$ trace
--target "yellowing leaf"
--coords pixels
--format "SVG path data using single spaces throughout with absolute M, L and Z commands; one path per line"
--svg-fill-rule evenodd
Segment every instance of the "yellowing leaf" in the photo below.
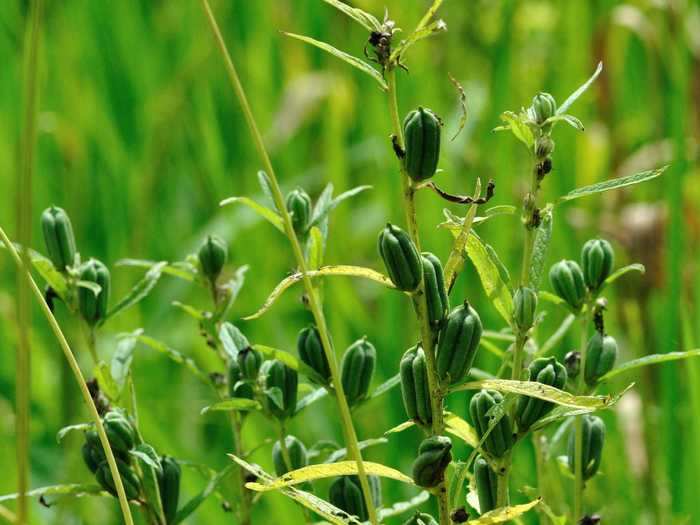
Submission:
M 446 427 L 446 431 L 459 438 L 472 447 L 477 448 L 479 441 L 476 432 L 472 426 L 460 417 L 450 412 L 446 412 L 444 420 Z
M 340 265 L 336 266 L 327 266 L 306 273 L 312 279 L 320 277 L 331 276 L 341 276 L 358 277 L 372 280 L 390 288 L 395 288 L 390 279 L 384 275 L 376 271 L 369 268 L 345 265 Z M 261 308 L 253 314 L 243 319 L 248 320 L 256 319 L 264 315 L 286 290 L 296 283 L 302 280 L 303 274 L 297 271 L 280 282 L 270 294 Z
M 487 247 L 479 237 L 473 232 L 471 232 L 467 241 L 466 250 L 479 275 L 482 285 L 487 296 L 492 302 L 494 306 L 508 324 L 511 321 L 513 306 L 511 293 L 503 277 L 504 277 L 500 267 L 500 261 L 494 260 L 494 253 L 489 251 Z
M 539 498 L 528 503 L 519 505 L 499 508 L 486 513 L 474 520 L 469 520 L 469 525 L 488 525 L 506 522 L 514 519 L 529 511 L 540 503 L 540 499 Z
M 415 422 L 410 420 L 402 423 L 388 430 L 384 433 L 384 435 L 388 435 L 394 433 L 399 433 L 405 430 L 414 426 L 415 426 Z
M 246 483 L 246 487 L 254 491 L 263 492 L 284 488 L 319 479 L 341 476 L 353 475 L 357 475 L 358 471 L 356 461 L 342 461 L 337 463 L 312 465 L 292 471 L 278 478 L 271 481 L 262 483 L 252 482 Z M 396 470 L 378 463 L 368 462 L 363 462 L 367 474 L 394 479 L 409 484 L 413 484 L 413 480 L 404 474 Z

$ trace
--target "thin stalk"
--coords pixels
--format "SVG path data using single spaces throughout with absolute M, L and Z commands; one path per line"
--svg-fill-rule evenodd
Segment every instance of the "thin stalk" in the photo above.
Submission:
M 426 361 L 426 374 L 428 379 L 432 416 L 431 435 L 441 435 L 444 431 L 443 397 L 445 393 L 438 377 L 435 352 L 435 343 L 436 335 L 430 324 L 423 279 L 412 297 L 417 320 L 420 326 L 421 339 Z M 415 190 L 412 185 L 403 161 L 400 161 L 400 167 L 405 215 L 409 236 L 419 252 L 421 248 L 415 203 Z M 404 137 L 398 110 L 396 79 L 395 69 L 391 68 L 387 73 L 389 108 L 392 120 L 396 141 L 399 147 L 404 148 Z M 432 492 L 437 497 L 438 503 L 440 525 L 450 525 L 450 515 L 448 497 L 448 482 L 445 478 Z
M 271 192 L 275 206 L 282 219 L 285 233 L 291 245 L 302 280 L 309 306 L 319 332 L 324 352 L 328 360 L 337 401 L 347 448 L 351 458 L 357 462 L 358 476 L 367 508 L 370 522 L 374 525 L 378 524 L 377 514 L 372 497 L 365 467 L 363 463 L 356 433 L 340 377 L 340 373 L 336 357 L 331 342 L 325 318 L 312 282 L 307 273 L 307 267 L 301 246 L 293 228 L 290 215 L 286 208 L 284 198 L 273 167 L 234 64 L 229 53 L 215 17 L 207 0 L 200 0 L 216 42 L 224 60 L 229 79 L 240 104 L 257 150 L 269 179 Z
M 286 438 L 287 434 L 286 429 L 283 423 L 280 423 L 279 428 L 279 437 L 280 447 L 285 465 L 286 472 L 290 472 L 294 470 L 290 455 L 289 450 L 286 444 Z M 311 520 L 308 511 L 305 507 L 301 506 L 301 509 L 304 515 L 304 520 L 306 524 L 311 523 Z
M 237 469 L 238 473 L 239 483 L 241 494 L 241 506 L 239 516 L 241 525 L 250 525 L 251 521 L 251 513 L 250 496 L 248 491 L 245 486 L 246 483 L 244 470 L 240 467 Z M 231 416 L 235 442 L 234 447 L 235 452 L 238 457 L 243 457 L 244 453 L 242 441 L 242 418 L 241 414 L 235 413 Z
M 506 460 L 505 473 L 497 475 L 497 489 L 496 508 L 502 508 L 508 506 L 509 502 L 509 480 L 511 465 L 510 453 Z
M 17 214 L 18 240 L 23 247 L 21 257 L 24 265 L 28 267 L 29 261 L 28 248 L 31 243 L 32 185 L 36 136 L 36 111 L 38 95 L 38 57 L 40 41 L 43 0 L 37 0 L 31 4 L 31 20 L 26 42 L 25 82 L 24 89 L 24 125 L 22 137 L 20 168 L 17 172 Z M 29 507 L 26 495 L 30 482 L 29 450 L 30 446 L 30 426 L 31 348 L 30 344 L 31 304 L 29 288 L 20 271 L 17 275 L 17 316 L 19 335 L 16 351 L 16 444 L 18 498 L 17 513 L 17 523 L 21 525 L 29 522 Z
M 580 518 L 583 514 L 583 497 L 584 485 L 582 464 L 583 442 L 583 416 L 576 416 L 574 424 L 575 439 L 574 444 L 575 463 L 574 474 L 574 506 L 572 523 L 577 523 Z M 581 316 L 582 321 L 580 347 L 580 362 L 579 375 L 577 385 L 577 392 L 580 396 L 585 390 L 585 374 L 587 339 L 587 329 L 591 314 L 591 310 L 593 305 L 589 302 L 587 311 L 590 312 Z
M 42 293 L 31 276 L 28 266 L 24 265 L 17 251 L 3 229 L 0 226 L 0 239 L 10 253 L 16 264 L 20 273 L 24 275 L 28 285 L 36 298 L 51 328 L 61 347 L 74 375 L 97 431 L 116 487 L 118 497 L 124 519 L 125 525 L 133 525 L 133 520 L 124 488 L 110 444 L 104 430 L 101 419 L 90 393 L 77 361 L 56 319 L 45 301 Z
M 94 364 L 96 367 L 99 363 L 99 358 L 97 352 L 97 345 L 96 332 L 95 328 L 91 326 L 87 326 L 87 334 L 86 334 L 88 349 Z
M 473 222 L 478 206 L 476 203 L 472 203 L 469 208 L 465 217 L 460 232 L 455 240 L 454 244 L 444 268 L 445 281 L 448 292 L 451 292 L 461 267 L 466 259 L 466 254 L 465 250 Z M 479 198 L 481 191 L 481 179 L 477 178 L 473 197 L 475 200 Z

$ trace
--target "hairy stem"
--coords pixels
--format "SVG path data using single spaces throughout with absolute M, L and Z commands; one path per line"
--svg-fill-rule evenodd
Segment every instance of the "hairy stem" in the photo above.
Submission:
M 90 393 L 77 361 L 57 321 L 46 302 L 42 293 L 31 276 L 28 266 L 24 265 L 22 260 L 4 230 L 0 227 L 0 239 L 10 253 L 16 264 L 20 273 L 24 275 L 28 285 L 35 296 L 51 328 L 61 347 L 74 375 L 97 431 L 116 487 L 118 497 L 124 519 L 126 525 L 133 525 L 133 520 L 124 488 L 110 444 L 104 430 L 101 419 Z
M 436 334 L 430 324 L 428 313 L 424 284 L 422 279 L 418 289 L 413 295 L 413 305 L 420 328 L 422 345 L 424 350 L 432 415 L 431 435 L 441 435 L 444 431 L 443 397 L 445 393 L 440 382 L 437 372 L 435 349 Z M 405 216 L 409 236 L 420 253 L 421 248 L 415 203 L 415 192 L 405 168 L 404 162 L 400 160 L 400 164 Z M 395 69 L 391 69 L 387 74 L 389 106 L 397 145 L 404 149 L 404 137 L 398 110 L 396 79 Z M 449 525 L 450 519 L 447 484 L 447 480 L 443 480 L 432 493 L 438 498 L 440 525 Z
M 370 521 L 373 525 L 378 525 L 377 514 L 372 498 L 366 471 L 362 459 L 355 430 L 341 380 L 338 363 L 331 342 L 325 318 L 312 282 L 308 275 L 302 248 L 292 226 L 291 218 L 286 208 L 283 195 L 261 135 L 248 102 L 247 97 L 208 0 L 200 0 L 218 47 L 224 59 L 226 69 L 234 91 L 239 101 L 254 142 L 264 168 L 269 178 L 272 195 L 275 206 L 282 219 L 285 233 L 291 245 L 302 279 L 309 306 L 319 332 L 324 352 L 328 360 L 337 401 L 347 448 L 352 459 L 357 462 L 358 474 Z

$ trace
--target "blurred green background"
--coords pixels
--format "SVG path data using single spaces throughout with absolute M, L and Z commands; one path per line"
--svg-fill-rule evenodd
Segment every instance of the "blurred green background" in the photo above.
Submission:
M 557 127 L 553 171 L 543 186 L 549 200 L 578 186 L 671 163 L 666 176 L 634 189 L 581 200 L 558 209 L 549 261 L 577 257 L 583 241 L 600 232 L 614 243 L 620 264 L 638 261 L 648 266 L 645 279 L 625 278 L 610 294 L 609 332 L 621 342 L 621 362 L 649 353 L 689 349 L 700 345 L 700 275 L 697 271 L 700 193 L 697 145 L 700 85 L 700 4 L 691 0 L 619 1 L 447 0 L 440 12 L 449 32 L 413 47 L 406 61 L 410 74 L 399 73 L 399 102 L 402 114 L 420 104 L 432 108 L 446 120 L 446 136 L 455 133 L 460 109 L 448 72 L 465 85 L 470 115 L 464 133 L 444 145 L 439 182 L 454 193 L 471 193 L 476 176 L 497 181 L 493 204 L 518 204 L 528 178 L 527 153 L 510 135 L 492 133 L 502 111 L 527 106 L 537 90 L 549 91 L 561 102 L 604 61 L 604 73 L 571 110 L 587 125 L 584 133 Z M 246 209 L 217 205 L 231 194 L 262 198 L 255 175 L 260 165 L 198 1 L 122 0 L 115 2 L 68 0 L 46 3 L 40 59 L 40 96 L 33 210 L 33 246 L 42 250 L 38 215 L 47 205 L 56 204 L 70 212 L 82 257 L 96 256 L 111 265 L 125 257 L 175 261 L 194 251 L 206 233 L 218 233 L 230 243 L 231 267 L 250 264 L 246 285 L 234 309 L 233 321 L 256 310 L 276 283 L 295 267 L 285 238 Z M 340 207 L 332 218 L 327 261 L 381 268 L 375 245 L 376 232 L 388 221 L 403 222 L 398 174 L 388 139 L 390 124 L 385 97 L 372 80 L 323 53 L 280 35 L 280 29 L 309 35 L 361 57 L 367 33 L 320 0 L 213 1 L 213 5 L 286 191 L 300 184 L 315 197 L 331 181 L 339 192 L 364 183 L 374 187 Z M 634 380 L 638 384 L 615 409 L 604 414 L 609 429 L 601 475 L 588 484 L 587 508 L 615 524 L 700 523 L 700 363 L 686 362 L 624 375 L 608 388 L 616 392 Z M 198 415 L 212 401 L 211 392 L 162 355 L 140 347 L 134 365 L 142 432 L 163 453 L 221 468 L 233 446 L 224 415 Z M 88 417 L 56 342 L 36 308 L 32 342 L 31 487 L 91 480 L 80 458 L 81 439 L 76 433 L 57 446 L 56 431 Z M 373 284 L 340 278 L 326 282 L 326 312 L 338 352 L 365 334 L 379 349 L 376 385 L 396 373 L 400 356 L 418 335 L 408 328 L 412 314 L 405 299 Z M 26 1 L 6 0 L 0 3 L 0 189 L 4 196 L 0 223 L 14 236 L 23 89 L 23 51 L 28 17 Z M 106 358 L 114 349 L 114 335 L 139 328 L 193 358 L 201 367 L 214 372 L 219 362 L 198 333 L 196 324 L 170 303 L 176 300 L 207 307 L 206 293 L 165 276 L 148 299 L 107 325 L 99 350 Z M 15 491 L 14 409 L 16 324 L 15 311 L 15 268 L 8 256 L 1 256 L 0 271 L 0 494 Z M 310 321 L 296 288 L 259 321 L 237 323 L 252 341 L 293 351 L 297 332 Z M 117 503 L 86 498 L 47 509 L 32 501 L 33 524 L 119 523 Z M 405 419 L 398 388 L 354 414 L 361 439 L 376 437 Z M 320 439 L 342 440 L 335 405 L 326 398 L 289 428 L 309 446 Z M 479 231 L 514 272 L 519 270 L 521 234 L 517 216 L 495 219 Z M 450 235 L 434 226 L 442 221 L 443 202 L 425 192 L 417 198 L 424 246 L 444 258 L 449 251 Z M 392 436 L 389 444 L 371 449 L 366 456 L 408 472 L 420 436 L 415 430 Z M 384 6 L 405 32 L 416 25 L 429 2 L 416 0 L 359 0 L 353 3 L 381 17 Z M 468 298 L 478 309 L 487 328 L 500 330 L 502 322 L 486 299 L 472 267 L 458 281 L 453 301 Z M 256 506 L 256 523 L 300 523 L 302 512 L 282 496 L 269 494 Z M 532 446 L 525 442 L 517 452 L 513 488 L 535 484 Z M 216 498 L 210 498 L 187 523 L 234 523 Z M 115 298 L 123 296 L 142 275 L 139 269 L 112 266 Z M 79 329 L 59 305 L 58 316 L 88 372 L 90 365 Z M 248 447 L 274 435 L 272 426 L 256 415 L 244 434 Z M 414 494 L 399 483 L 385 482 L 385 502 L 394 502 Z M 205 483 L 196 473 L 185 471 L 183 498 L 190 499 Z M 565 315 L 551 307 L 540 333 L 550 333 Z M 466 418 L 466 395 L 451 396 L 449 408 Z M 263 446 L 252 459 L 270 470 L 269 446 Z M 493 371 L 497 363 L 483 351 L 477 366 Z M 575 332 L 556 351 L 561 357 L 576 344 Z M 565 476 L 553 478 L 558 490 L 568 490 L 571 482 Z M 457 455 L 466 460 L 468 450 L 457 447 Z M 322 496 L 328 484 L 316 484 Z

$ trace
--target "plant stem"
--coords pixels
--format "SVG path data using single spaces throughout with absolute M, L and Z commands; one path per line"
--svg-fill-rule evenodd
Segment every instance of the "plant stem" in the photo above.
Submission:
M 575 418 L 574 425 L 575 439 L 574 443 L 575 447 L 574 452 L 575 457 L 574 482 L 574 507 L 572 519 L 572 523 L 576 524 L 583 514 L 583 496 L 584 486 L 582 462 L 583 446 L 583 416 L 580 415 Z M 581 330 L 580 353 L 580 364 L 577 390 L 577 394 L 581 395 L 585 389 L 585 372 L 587 340 L 587 329 L 592 313 L 593 302 L 588 302 L 586 309 L 588 313 L 581 316 L 582 324 Z
M 500 508 L 508 506 L 509 502 L 509 480 L 511 465 L 511 458 L 509 453 L 505 463 L 505 472 L 497 474 L 497 491 L 496 508 Z
M 291 218 L 286 208 L 284 198 L 267 151 L 253 115 L 244 90 L 208 0 L 200 0 L 216 42 L 223 57 L 228 75 L 234 91 L 239 101 L 254 142 L 264 168 L 269 178 L 271 192 L 275 206 L 282 219 L 285 233 L 290 242 L 303 283 L 309 306 L 319 332 L 324 352 L 328 360 L 337 401 L 347 448 L 352 459 L 357 462 L 358 476 L 367 508 L 370 522 L 374 525 L 378 525 L 377 514 L 372 498 L 371 492 L 350 411 L 345 395 L 335 354 L 331 343 L 325 318 L 312 282 L 307 273 L 306 263 L 301 246 L 292 226 Z
M 465 217 L 460 232 L 455 240 L 454 244 L 444 268 L 445 280 L 447 290 L 450 294 L 456 280 L 459 272 L 466 259 L 466 247 L 473 222 L 478 206 L 476 203 L 472 203 L 469 208 Z M 481 191 L 481 181 L 479 177 L 477 179 L 473 196 L 475 200 L 479 198 Z
M 21 257 L 24 265 L 29 266 L 29 257 L 28 250 L 31 243 L 32 189 L 36 135 L 36 111 L 38 95 L 38 62 L 43 6 L 43 0 L 34 0 L 30 6 L 31 10 L 30 25 L 27 33 L 26 46 L 24 96 L 24 123 L 21 141 L 21 159 L 16 179 L 17 183 L 17 215 L 18 239 L 22 247 Z M 17 524 L 22 525 L 29 522 L 29 507 L 26 495 L 30 482 L 30 464 L 29 460 L 30 438 L 31 354 L 30 337 L 31 315 L 31 301 L 29 287 L 19 271 L 17 277 L 17 319 L 19 331 L 18 344 L 16 348 L 16 446 L 18 499 L 17 512 Z
M 289 451 L 286 442 L 287 433 L 285 428 L 284 423 L 280 423 L 279 428 L 279 437 L 280 447 L 285 465 L 285 471 L 290 472 L 294 469 Z M 311 523 L 311 520 L 308 511 L 305 507 L 301 506 L 301 509 L 304 515 L 304 519 L 305 523 Z
M 241 506 L 239 516 L 241 525 L 250 525 L 251 521 L 251 514 L 250 495 L 245 485 L 245 472 L 243 468 L 239 466 L 237 470 L 238 474 L 241 497 Z M 235 443 L 234 444 L 234 449 L 237 456 L 242 458 L 244 453 L 242 441 L 242 427 L 243 423 L 241 414 L 234 412 L 231 416 Z
M 44 299 L 43 295 L 30 274 L 29 267 L 25 265 L 4 230 L 0 226 L 0 239 L 10 253 L 18 268 L 19 272 L 23 274 L 29 286 L 36 298 L 51 328 L 61 347 L 75 377 L 96 428 L 99 437 L 115 484 L 124 520 L 126 525 L 133 525 L 133 520 L 120 475 L 117 466 L 116 461 L 97 410 L 77 361 L 56 319 Z
M 445 393 L 438 377 L 435 352 L 435 344 L 436 334 L 430 325 L 423 279 L 412 297 L 417 320 L 420 326 L 421 340 L 425 356 L 427 377 L 430 396 L 432 419 L 431 435 L 441 435 L 444 431 L 443 397 Z M 406 171 L 404 162 L 400 160 L 400 176 L 402 184 L 405 217 L 410 238 L 420 253 L 421 249 L 415 204 L 415 190 L 412 186 L 410 177 Z M 395 69 L 391 68 L 387 73 L 389 108 L 393 124 L 397 145 L 404 149 L 404 138 L 398 110 L 396 78 Z M 447 487 L 448 483 L 445 479 L 432 491 L 438 500 L 440 525 L 450 525 L 450 516 Z

